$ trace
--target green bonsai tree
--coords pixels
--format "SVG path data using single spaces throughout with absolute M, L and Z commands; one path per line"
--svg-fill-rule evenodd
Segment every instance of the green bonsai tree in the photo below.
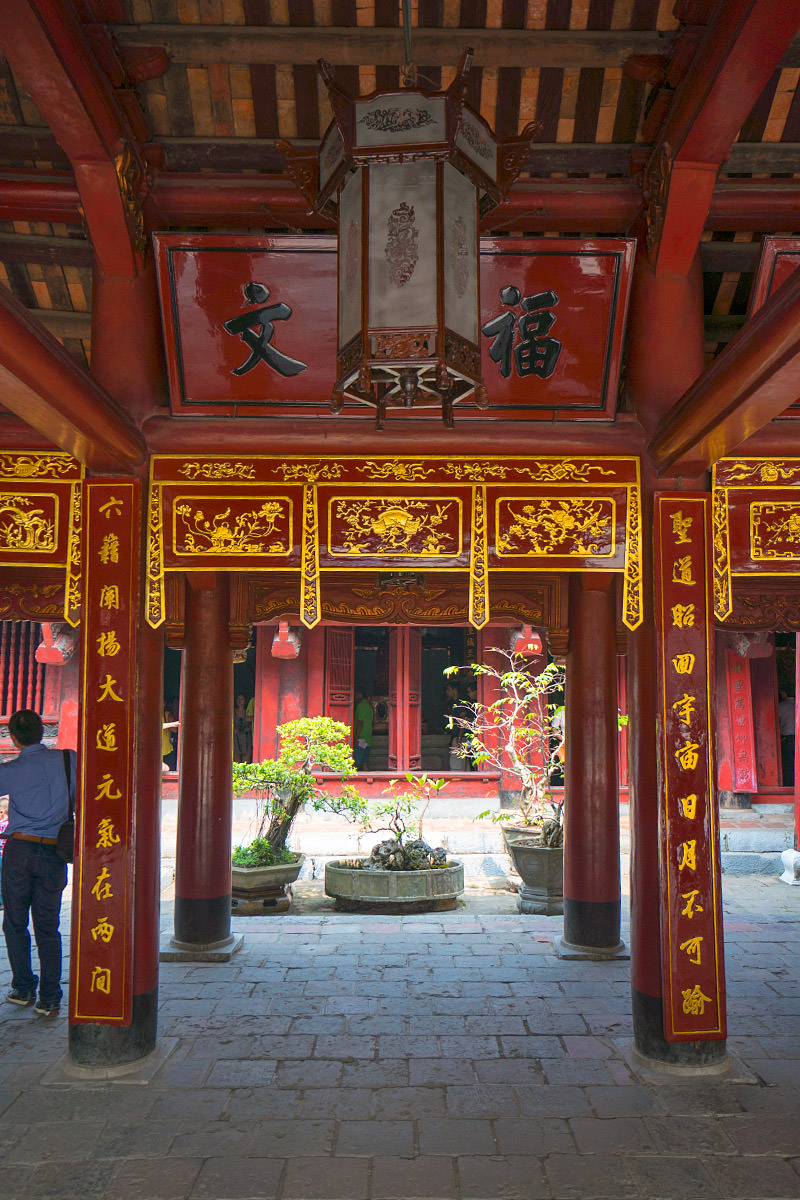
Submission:
M 238 866 L 263 866 L 294 861 L 296 857 L 286 846 L 295 819 L 307 803 L 316 810 L 343 814 L 354 820 L 361 818 L 366 810 L 366 802 L 353 785 L 344 782 L 345 778 L 356 774 L 352 755 L 350 726 L 324 717 L 307 717 L 278 726 L 279 748 L 278 758 L 255 763 L 233 763 L 233 792 L 237 795 L 253 792 L 259 797 L 259 822 L 255 837 L 248 845 L 234 847 L 232 862 Z M 339 776 L 341 785 L 337 794 L 328 794 L 313 773 L 332 773 Z
M 498 662 L 472 663 L 466 668 L 456 666 L 445 668 L 444 675 L 451 676 L 466 669 L 477 675 L 487 676 L 496 681 L 498 697 L 489 705 L 478 702 L 464 703 L 448 719 L 449 727 L 460 731 L 460 741 L 466 753 L 477 765 L 484 764 L 516 777 L 519 784 L 516 810 L 505 810 L 494 815 L 495 820 L 509 820 L 516 816 L 537 835 L 544 845 L 559 846 L 563 844 L 562 805 L 552 802 L 551 777 L 560 765 L 557 756 L 561 738 L 554 737 L 553 720 L 564 684 L 564 673 L 552 662 L 538 675 L 532 674 L 528 657 L 494 646 L 487 653 L 498 656 Z
M 362 824 L 366 832 L 387 832 L 392 836 L 374 846 L 369 860 L 358 860 L 358 866 L 364 869 L 378 870 L 409 871 L 444 867 L 448 865 L 446 850 L 442 847 L 431 848 L 423 839 L 423 819 L 433 796 L 448 784 L 446 780 L 429 777 L 426 772 L 419 775 L 407 773 L 403 780 L 394 779 L 386 786 L 389 798 L 373 806 L 364 817 Z M 415 836 L 407 841 L 407 836 L 413 832 Z M 346 865 L 355 865 L 350 860 Z

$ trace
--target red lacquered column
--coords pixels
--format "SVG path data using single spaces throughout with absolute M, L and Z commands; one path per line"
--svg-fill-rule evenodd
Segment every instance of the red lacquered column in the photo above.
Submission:
M 620 905 L 621 901 L 617 745 L 616 624 L 615 577 L 604 572 L 571 576 L 569 611 L 570 640 L 566 674 L 564 910 L 564 938 L 559 951 L 572 947 L 593 958 L 620 952 Z
M 233 664 L 229 633 L 229 590 L 227 577 L 222 574 L 200 580 L 187 576 L 181 712 L 182 751 L 178 807 L 174 931 L 173 944 L 180 948 L 219 948 L 230 940 L 232 815 L 232 758 Z

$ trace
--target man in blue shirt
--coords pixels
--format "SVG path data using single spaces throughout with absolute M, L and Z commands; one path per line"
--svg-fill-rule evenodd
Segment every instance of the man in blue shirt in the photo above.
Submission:
M 69 815 L 69 796 L 74 794 L 76 762 L 75 751 L 69 751 L 69 790 L 63 752 L 41 746 L 43 727 L 40 715 L 31 710 L 19 710 L 10 717 L 8 726 L 11 740 L 20 752 L 17 757 L 0 764 L 0 793 L 9 796 L 8 815 L 2 874 L 3 927 L 13 984 L 5 999 L 14 1004 L 28 1006 L 35 1003 L 35 1012 L 56 1017 L 61 1001 L 61 937 L 59 929 L 61 898 L 67 879 L 66 865 L 56 852 L 56 835 Z M 32 973 L 29 915 L 32 919 L 42 978 Z

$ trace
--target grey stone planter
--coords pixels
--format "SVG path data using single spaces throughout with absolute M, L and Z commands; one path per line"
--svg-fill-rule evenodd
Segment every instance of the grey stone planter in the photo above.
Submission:
M 520 912 L 550 915 L 563 914 L 563 847 L 552 847 L 539 845 L 533 838 L 521 836 L 507 843 L 507 849 L 523 884 L 518 890 L 517 908 Z
M 292 898 L 291 885 L 298 878 L 304 862 L 304 855 L 298 854 L 294 863 L 255 867 L 232 866 L 232 912 L 238 915 L 251 915 L 284 912 L 289 909 Z
M 455 908 L 458 896 L 464 891 L 464 871 L 461 862 L 453 862 L 442 868 L 416 871 L 388 871 L 364 870 L 343 865 L 335 859 L 325 866 L 325 894 L 335 899 L 337 908 L 346 911 L 378 905 L 405 906 L 420 911 L 424 909 L 440 911 Z

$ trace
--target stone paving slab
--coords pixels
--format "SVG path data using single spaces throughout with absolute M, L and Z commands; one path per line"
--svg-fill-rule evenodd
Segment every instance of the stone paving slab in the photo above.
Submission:
M 162 963 L 160 991 L 160 1044 L 170 1042 L 152 1071 L 117 1079 L 70 1078 L 63 1068 L 67 1021 L 42 1021 L 29 1011 L 0 1003 L 0 1196 L 5 1200 L 400 1200 L 792 1200 L 800 1198 L 800 891 L 761 877 L 725 877 L 724 886 L 731 1068 L 725 1075 L 678 1074 L 640 1065 L 631 1050 L 629 962 L 560 962 L 550 946 L 562 919 L 517 914 L 512 893 L 468 890 L 463 908 L 434 916 L 361 917 L 332 912 L 317 883 L 300 886 L 294 909 L 286 915 L 233 918 L 245 946 L 230 963 Z M 10 985 L 4 956 L 0 962 L 0 990 Z M 171 910 L 164 904 L 163 931 L 169 933 Z

